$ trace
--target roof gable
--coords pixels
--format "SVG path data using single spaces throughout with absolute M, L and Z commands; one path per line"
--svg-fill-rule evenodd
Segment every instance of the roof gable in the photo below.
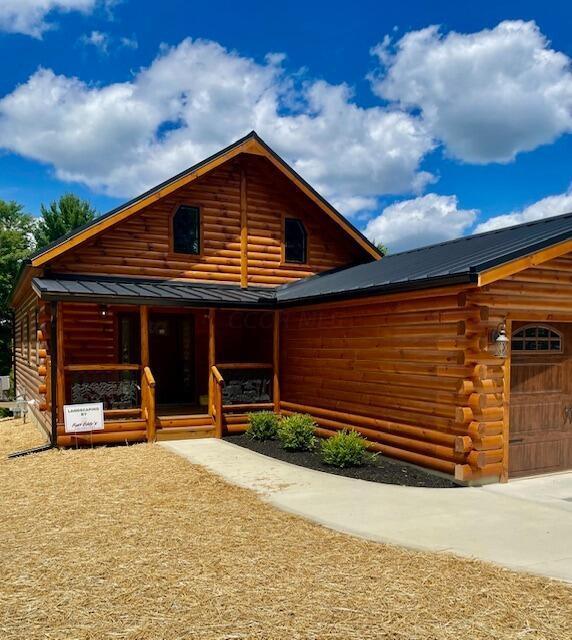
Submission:
M 323 211 L 333 220 L 363 249 L 376 260 L 381 257 L 376 247 L 358 230 L 304 180 L 253 131 L 224 149 L 144 193 L 62 237 L 34 254 L 29 260 L 33 267 L 43 266 L 54 258 L 80 245 L 105 230 L 130 217 L 152 203 L 172 193 L 181 187 L 188 184 L 242 153 L 247 153 L 265 157 Z

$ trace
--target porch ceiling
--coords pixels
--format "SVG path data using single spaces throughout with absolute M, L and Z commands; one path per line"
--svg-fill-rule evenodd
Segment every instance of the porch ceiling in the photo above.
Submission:
M 254 287 L 242 288 L 231 285 L 208 284 L 161 280 L 148 280 L 121 278 L 52 275 L 48 277 L 40 277 L 32 279 L 32 287 L 42 300 L 51 300 L 115 304 L 217 307 L 242 307 L 267 308 L 272 307 L 275 301 L 275 293 L 272 288 Z

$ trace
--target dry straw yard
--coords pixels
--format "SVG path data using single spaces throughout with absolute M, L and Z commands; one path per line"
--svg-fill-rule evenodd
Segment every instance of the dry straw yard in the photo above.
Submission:
M 0 637 L 4 640 L 161 639 L 315 638 L 348 640 L 374 638 L 416 639 L 467 638 L 563 639 L 570 636 L 572 620 L 572 589 L 567 585 L 449 556 L 417 552 L 353 539 L 273 509 L 248 491 L 230 486 L 211 474 L 154 445 L 57 451 L 6 461 L 5 453 L 39 443 L 38 433 L 29 425 L 6 419 L 0 423 L 0 547 L 2 574 L 0 585 Z

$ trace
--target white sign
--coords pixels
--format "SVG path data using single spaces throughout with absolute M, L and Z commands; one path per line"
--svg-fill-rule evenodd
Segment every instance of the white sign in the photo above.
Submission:
M 8 376 L 0 376 L 0 391 L 9 391 L 10 389 L 10 377 Z
M 64 405 L 64 416 L 65 432 L 86 432 L 104 429 L 104 422 L 103 403 L 84 404 Z

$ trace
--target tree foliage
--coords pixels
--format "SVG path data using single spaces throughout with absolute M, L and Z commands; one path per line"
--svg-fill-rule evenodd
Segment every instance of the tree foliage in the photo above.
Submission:
M 380 241 L 375 241 L 375 245 L 379 252 L 384 256 L 386 256 L 389 252 L 389 248 Z
M 19 271 L 21 261 L 28 257 L 32 249 L 33 217 L 24 212 L 23 206 L 13 201 L 7 202 L 0 199 L 0 375 L 5 375 L 9 372 L 11 363 L 11 313 L 7 299 L 12 289 Z
M 40 208 L 41 217 L 35 229 L 34 234 L 36 242 L 36 248 L 40 249 L 74 229 L 94 219 L 96 211 L 87 200 L 83 200 L 73 193 L 68 193 L 61 196 L 58 201 L 54 201 L 47 207 L 42 204 Z

